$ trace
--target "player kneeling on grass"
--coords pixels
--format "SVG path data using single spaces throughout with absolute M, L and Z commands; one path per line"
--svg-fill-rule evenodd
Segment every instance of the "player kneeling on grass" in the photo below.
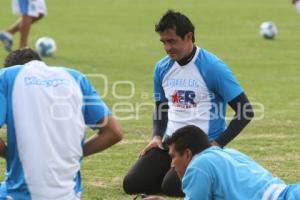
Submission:
M 80 162 L 83 157 L 96 153 L 109 147 L 122 139 L 122 131 L 120 126 L 114 118 L 106 105 L 101 99 L 87 78 L 79 72 L 72 69 L 61 67 L 48 67 L 32 49 L 21 49 L 8 54 L 5 64 L 6 68 L 0 70 L 0 127 L 6 123 L 7 129 L 7 146 L 0 138 L 0 155 L 6 159 L 7 167 L 5 182 L 0 184 L 0 200 L 79 200 L 82 189 L 80 173 Z M 93 136 L 85 142 L 85 125 L 93 129 L 99 133 Z
M 182 187 L 185 194 L 185 200 L 272 200 L 300 200 L 300 183 L 292 185 L 287 185 L 279 178 L 272 176 L 272 174 L 246 155 L 238 151 L 227 148 L 222 148 L 215 146 L 211 146 L 207 136 L 201 129 L 193 125 L 189 125 L 177 130 L 167 142 L 169 146 L 169 153 L 172 159 L 172 164 L 178 174 L 182 179 Z M 149 196 L 144 200 L 164 200 L 164 198 L 157 196 Z

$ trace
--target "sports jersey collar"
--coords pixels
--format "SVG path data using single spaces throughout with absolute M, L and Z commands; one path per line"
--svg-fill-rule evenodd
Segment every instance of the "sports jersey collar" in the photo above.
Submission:
M 193 49 L 191 53 L 187 56 L 176 62 L 181 66 L 182 66 L 186 65 L 194 59 L 192 58 L 194 58 L 197 51 L 197 47 L 194 45 L 193 44 Z
M 26 66 L 30 66 L 43 67 L 47 67 L 47 65 L 43 62 L 38 60 L 34 60 L 29 62 L 23 65 Z

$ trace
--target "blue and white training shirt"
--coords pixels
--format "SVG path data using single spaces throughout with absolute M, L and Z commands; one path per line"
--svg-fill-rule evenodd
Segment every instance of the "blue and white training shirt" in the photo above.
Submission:
M 221 148 L 213 146 L 194 156 L 187 168 L 182 181 L 182 187 L 185 194 L 185 200 L 266 200 L 277 200 L 281 193 L 286 187 L 285 183 L 280 179 L 276 177 L 273 177 L 271 173 L 258 164 L 252 159 L 244 154 L 235 150 L 227 148 L 221 149 Z
M 243 90 L 237 81 L 232 72 L 224 62 L 211 53 L 202 48 L 197 48 L 196 52 L 193 58 L 188 64 L 181 66 L 168 56 L 157 63 L 155 67 L 154 78 L 154 93 L 156 101 L 167 102 L 169 106 L 168 115 L 168 123 L 166 133 L 169 136 L 181 127 L 188 125 L 195 125 L 202 129 L 209 137 L 212 140 L 217 138 L 221 132 L 225 131 L 226 125 L 225 119 L 227 103 L 232 100 L 243 92 Z
M 24 65 L 20 65 L 7 68 L 0 70 L 0 128 L 6 123 L 7 129 L 7 148 L 6 157 L 7 165 L 5 181 L 0 186 L 0 200 L 8 199 L 17 200 L 72 200 L 79 199 L 82 191 L 80 173 L 80 161 L 83 155 L 83 147 L 85 136 L 85 124 L 92 128 L 102 119 L 106 116 L 110 115 L 110 112 L 86 77 L 79 72 L 71 69 L 59 67 L 49 67 L 41 61 L 32 61 Z

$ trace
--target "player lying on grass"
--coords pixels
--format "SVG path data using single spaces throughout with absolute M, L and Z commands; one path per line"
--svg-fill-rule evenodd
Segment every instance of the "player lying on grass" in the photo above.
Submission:
M 182 179 L 182 187 L 185 194 L 185 200 L 274 200 L 300 200 L 300 183 L 292 185 L 287 185 L 279 178 L 275 177 L 267 170 L 261 166 L 248 156 L 236 150 L 211 146 L 207 136 L 201 129 L 193 125 L 189 125 L 177 130 L 167 142 L 169 147 L 169 153 L 172 159 L 172 164 L 178 174 Z M 143 199 L 146 200 L 164 200 L 164 198 L 157 196 L 150 196 Z
M 80 171 L 80 164 L 83 157 L 93 154 L 108 148 L 122 139 L 122 129 L 87 78 L 78 71 L 63 67 L 48 67 L 32 49 L 21 49 L 8 54 L 5 65 L 7 68 L 0 70 L 0 127 L 5 124 L 7 128 L 7 147 L 0 138 L 0 155 L 6 159 L 7 164 L 5 181 L 0 184 L 0 200 L 79 200 L 82 190 Z M 85 141 L 85 132 L 86 126 L 96 130 L 97 134 Z

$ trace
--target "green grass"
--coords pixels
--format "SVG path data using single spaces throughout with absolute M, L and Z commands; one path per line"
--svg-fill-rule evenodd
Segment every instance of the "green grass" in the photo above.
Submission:
M 281 177 L 288 183 L 300 181 L 300 173 L 298 169 L 300 165 L 300 113 L 299 93 L 300 77 L 300 30 L 299 17 L 289 1 L 275 0 L 257 0 L 247 1 L 230 0 L 222 1 L 200 0 L 181 1 L 177 0 L 100 0 L 88 0 L 84 1 L 76 0 L 52 0 L 48 2 L 49 16 L 33 26 L 30 38 L 30 46 L 34 47 L 34 43 L 40 36 L 51 36 L 56 40 L 58 47 L 57 54 L 51 58 L 44 58 L 49 65 L 63 65 L 73 67 L 85 73 L 94 74 L 106 74 L 108 81 L 108 94 L 104 98 L 111 108 L 118 103 L 130 103 L 134 105 L 133 110 L 124 115 L 117 114 L 121 117 L 130 117 L 130 119 L 120 121 L 125 131 L 125 139 L 119 144 L 108 150 L 84 160 L 82 168 L 84 185 L 84 191 L 83 200 L 109 199 L 107 200 L 133 199 L 122 191 L 122 178 L 136 159 L 139 152 L 147 143 L 151 136 L 151 106 L 142 106 L 138 113 L 136 108 L 144 103 L 152 105 L 152 74 L 154 63 L 165 54 L 154 30 L 154 25 L 168 8 L 182 11 L 188 15 L 196 27 L 196 43 L 219 56 L 231 67 L 252 102 L 264 104 L 264 111 L 256 115 L 264 114 L 263 119 L 253 121 L 229 146 L 247 153 L 277 176 Z M 116 81 L 132 81 L 135 89 L 133 98 L 121 100 L 114 97 L 112 91 Z M 279 29 L 279 36 L 273 41 L 262 40 L 258 34 L 258 29 L 261 22 L 270 20 L 275 22 Z M 10 6 L 10 0 L 3 0 L 0 9 L 0 30 L 4 28 L 17 19 L 11 15 Z M 128 85 L 120 85 L 115 89 L 118 95 L 130 95 L 132 88 Z M 104 90 L 104 82 L 93 77 L 93 81 L 100 93 Z M 5 162 L 0 161 L 0 178 L 4 178 Z M 0 49 L 0 63 L 3 63 L 6 53 Z M 16 34 L 14 47 L 18 46 L 18 38 Z M 1 136 L 5 136 L 3 129 Z M 139 118 L 135 118 L 137 112 Z

